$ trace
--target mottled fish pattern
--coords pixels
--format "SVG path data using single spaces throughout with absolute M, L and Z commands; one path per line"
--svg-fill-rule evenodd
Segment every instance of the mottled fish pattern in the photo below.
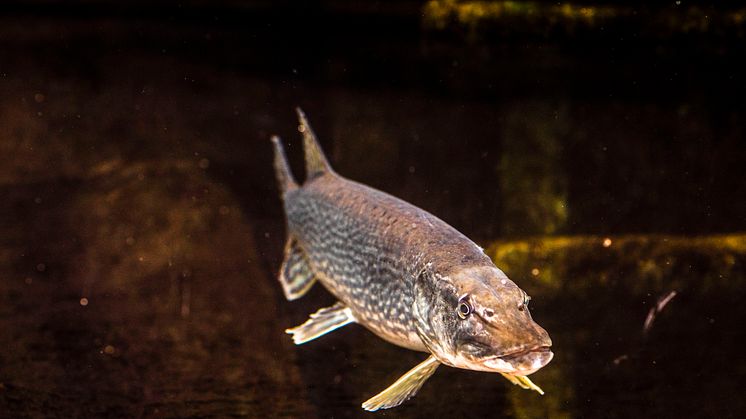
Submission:
M 456 230 L 434 216 L 397 198 L 358 183 L 347 180 L 329 171 L 308 181 L 303 187 L 287 194 L 285 201 L 289 232 L 298 242 L 317 277 L 330 292 L 351 309 L 357 321 L 384 339 L 407 348 L 427 351 L 418 336 L 412 313 L 414 280 L 429 264 L 431 269 L 443 273 L 454 266 L 492 264 L 480 248 Z
M 400 199 L 340 176 L 331 169 L 303 113 L 299 110 L 306 160 L 307 178 L 302 187 L 297 184 L 289 170 L 279 139 L 273 138 L 275 149 L 275 165 L 287 219 L 288 239 L 280 278 L 286 297 L 291 300 L 301 297 L 317 280 L 340 301 L 334 306 L 320 310 L 301 326 L 288 330 L 298 345 L 352 322 L 360 324 L 387 341 L 409 349 L 432 353 L 431 357 L 364 406 L 368 411 L 395 406 L 413 395 L 441 362 L 461 367 L 450 358 L 458 355 L 439 355 L 435 328 L 441 325 L 436 322 L 418 321 L 415 311 L 416 283 L 421 276 L 448 278 L 466 270 L 496 269 L 492 262 L 476 244 L 437 217 Z M 450 299 L 453 306 L 460 304 L 455 296 Z M 449 281 L 436 281 L 436 287 Z M 455 319 L 455 309 L 448 309 Z

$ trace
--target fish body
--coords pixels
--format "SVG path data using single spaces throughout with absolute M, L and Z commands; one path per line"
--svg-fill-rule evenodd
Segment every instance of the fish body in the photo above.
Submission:
M 552 358 L 549 335 L 529 317 L 527 306 L 528 296 L 500 271 L 482 249 L 458 231 L 430 213 L 393 196 L 342 177 L 331 169 L 303 113 L 299 110 L 306 158 L 307 178 L 302 187 L 297 184 L 289 170 L 279 140 L 275 137 L 275 165 L 287 219 L 288 237 L 280 278 L 286 297 L 291 300 L 301 297 L 317 280 L 339 300 L 337 304 L 313 314 L 307 322 L 288 331 L 297 344 L 305 343 L 346 324 L 357 323 L 393 344 L 430 354 L 428 358 L 383 392 L 362 405 L 369 410 L 393 407 L 414 395 L 440 364 L 475 370 L 499 372 L 518 385 L 538 389 L 525 376 L 547 364 Z
M 418 335 L 413 310 L 415 277 L 428 269 L 445 273 L 457 266 L 486 266 L 492 263 L 481 249 L 456 230 L 427 212 L 392 196 L 331 173 L 326 173 L 311 180 L 301 188 L 286 194 L 285 203 L 289 233 L 297 239 L 319 281 L 352 311 L 357 321 L 380 337 L 397 345 L 416 350 L 428 351 Z

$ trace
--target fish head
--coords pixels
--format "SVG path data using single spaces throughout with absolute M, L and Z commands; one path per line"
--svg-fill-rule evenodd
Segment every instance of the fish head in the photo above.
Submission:
M 421 275 L 415 283 L 414 313 L 420 338 L 433 355 L 445 364 L 465 369 L 523 375 L 531 374 L 551 361 L 553 354 L 550 349 L 552 343 L 547 331 L 533 321 L 528 308 L 529 296 L 496 267 L 481 267 L 458 270 L 447 275 Z

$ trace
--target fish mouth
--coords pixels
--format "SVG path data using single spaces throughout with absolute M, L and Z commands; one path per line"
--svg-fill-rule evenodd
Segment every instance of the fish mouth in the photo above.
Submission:
M 554 355 L 549 346 L 543 346 L 534 348 L 497 356 L 488 359 L 484 361 L 485 365 L 494 369 L 495 371 L 508 373 L 516 375 L 528 375 L 535 372 L 549 363 L 552 359 Z

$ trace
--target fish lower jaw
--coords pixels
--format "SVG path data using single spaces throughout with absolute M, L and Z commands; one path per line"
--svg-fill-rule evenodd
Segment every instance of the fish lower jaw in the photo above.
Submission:
M 533 373 L 545 366 L 551 361 L 554 355 L 548 347 L 542 347 L 534 349 L 506 355 L 495 356 L 481 359 L 472 359 L 454 354 L 433 353 L 440 362 L 444 364 L 452 367 L 470 370 L 488 372 L 496 372 L 515 375 L 528 375 Z
M 520 375 L 525 376 L 533 373 L 545 366 L 552 360 L 553 354 L 548 347 L 542 347 L 536 349 L 513 354 L 496 356 L 474 360 L 461 357 L 453 357 L 447 360 L 448 362 L 440 361 L 451 366 L 471 370 L 490 372 L 496 372 L 514 375 Z
M 439 361 L 445 365 L 452 367 L 469 370 L 487 372 L 499 372 L 512 374 L 516 374 L 517 369 L 512 365 L 499 357 L 492 357 L 478 360 L 474 360 L 456 355 L 452 356 L 441 356 L 436 355 Z
M 484 361 L 484 365 L 494 371 L 516 375 L 528 375 L 533 373 L 545 366 L 552 360 L 554 355 L 548 347 L 544 347 L 515 354 L 507 355 L 488 359 Z

